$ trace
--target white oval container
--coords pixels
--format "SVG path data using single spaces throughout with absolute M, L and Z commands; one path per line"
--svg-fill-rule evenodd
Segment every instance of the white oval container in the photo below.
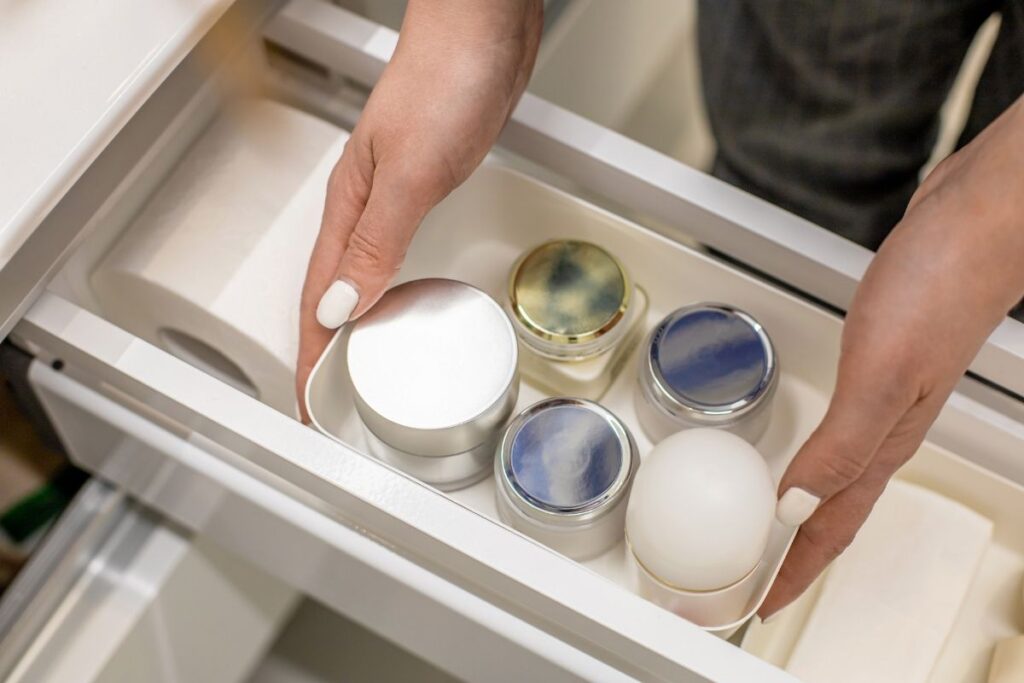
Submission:
M 698 623 L 714 623 L 715 617 L 746 605 L 758 585 L 757 577 L 774 523 L 775 485 L 764 458 L 747 441 L 725 431 L 705 428 L 682 431 L 661 442 L 648 454 L 635 479 L 627 511 L 626 531 L 631 557 L 638 570 L 638 591 L 650 600 Z

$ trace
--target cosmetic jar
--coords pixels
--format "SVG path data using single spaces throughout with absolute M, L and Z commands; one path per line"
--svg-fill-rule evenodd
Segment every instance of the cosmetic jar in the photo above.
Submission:
M 626 500 L 639 459 L 635 444 L 628 430 L 614 414 L 596 403 L 579 398 L 550 398 L 532 405 L 512 420 L 499 443 L 495 467 L 497 509 L 503 522 L 569 557 L 583 559 L 599 555 L 623 540 Z
M 576 240 L 556 240 L 539 245 L 522 256 L 513 266 L 509 281 L 509 311 L 523 348 L 523 373 L 531 379 L 557 393 L 597 399 L 610 384 L 628 351 L 637 341 L 640 320 L 646 308 L 646 295 L 632 281 L 622 264 L 606 250 L 592 243 Z
M 640 595 L 693 619 L 697 610 L 730 604 L 742 606 L 753 590 L 753 576 L 761 563 L 773 525 L 776 500 L 775 484 L 765 460 L 751 444 L 736 435 L 718 429 L 702 428 L 675 433 L 653 448 L 637 473 L 627 507 L 626 533 L 631 559 L 636 563 Z
M 770 421 L 772 401 L 778 381 L 778 360 L 770 338 L 762 326 L 749 314 L 725 304 L 703 303 L 678 309 L 658 323 L 648 337 L 641 358 L 636 396 L 637 415 L 642 427 L 654 443 L 679 430 L 697 427 L 715 427 L 734 433 L 754 444 L 764 434 Z
M 353 387 L 356 409 L 367 431 L 372 455 L 444 491 L 464 487 L 484 477 L 490 470 L 497 440 L 513 409 L 518 395 L 517 346 L 514 331 L 504 311 L 489 295 L 467 284 L 446 279 L 421 279 L 401 284 L 386 292 L 377 304 L 355 322 L 347 345 L 347 363 Z

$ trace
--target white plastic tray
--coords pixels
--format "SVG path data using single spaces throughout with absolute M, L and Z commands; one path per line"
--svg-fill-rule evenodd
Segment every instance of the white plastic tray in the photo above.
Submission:
M 448 277 L 472 283 L 504 302 L 509 268 L 523 251 L 549 238 L 581 238 L 600 244 L 617 255 L 651 298 L 645 329 L 672 310 L 690 303 L 709 300 L 731 303 L 753 314 L 766 326 L 779 350 L 782 374 L 775 401 L 773 423 L 759 445 L 777 480 L 801 443 L 822 417 L 834 377 L 833 367 L 838 347 L 839 326 L 833 317 L 699 253 L 491 161 L 431 213 L 417 235 L 400 275 L 402 281 L 426 277 Z M 311 416 L 317 428 L 363 453 L 369 452 L 366 435 L 353 406 L 351 388 L 344 360 L 345 330 L 341 330 L 313 371 L 307 389 Z M 792 540 L 792 530 L 775 523 L 763 561 L 743 600 L 723 594 L 723 605 L 703 605 L 700 626 L 726 635 L 754 612 L 764 598 Z M 652 445 L 637 424 L 633 401 L 637 350 L 601 401 L 631 427 L 643 458 Z M 613 581 L 635 591 L 636 578 L 623 543 L 584 565 Z M 497 521 L 492 477 L 471 487 L 448 494 L 451 498 Z M 547 395 L 524 379 L 519 401 L 519 410 Z

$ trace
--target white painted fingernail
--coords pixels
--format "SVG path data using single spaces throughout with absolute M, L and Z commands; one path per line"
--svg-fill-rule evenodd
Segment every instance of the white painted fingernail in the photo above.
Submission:
M 342 280 L 337 280 L 326 290 L 319 302 L 316 313 L 317 320 L 324 328 L 335 329 L 347 322 L 359 301 L 359 292 L 349 283 Z
M 776 621 L 781 611 L 777 611 L 768 617 L 761 620 L 762 625 L 768 625 Z
M 778 521 L 787 526 L 794 527 L 801 525 L 814 513 L 821 501 L 819 497 L 799 487 L 790 487 L 782 496 L 777 503 L 776 512 L 776 517 Z

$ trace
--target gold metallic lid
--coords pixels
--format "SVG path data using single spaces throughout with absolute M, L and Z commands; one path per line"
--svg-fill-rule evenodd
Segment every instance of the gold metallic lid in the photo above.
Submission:
M 513 268 L 510 279 L 510 301 L 512 314 L 525 340 L 532 337 L 551 353 L 561 356 L 556 347 L 592 345 L 609 334 L 625 316 L 631 299 L 632 285 L 624 268 L 617 259 L 601 247 L 587 242 L 572 240 L 558 240 L 542 244 L 526 254 Z

